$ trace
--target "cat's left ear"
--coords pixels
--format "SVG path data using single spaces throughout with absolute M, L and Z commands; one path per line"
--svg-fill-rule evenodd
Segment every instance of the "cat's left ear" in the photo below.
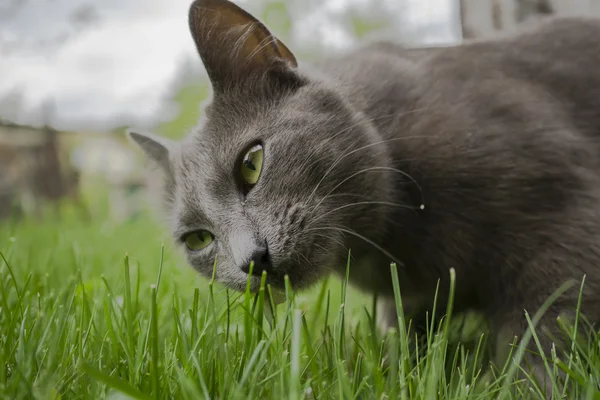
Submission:
M 297 62 L 293 53 L 260 22 L 250 14 L 228 0 L 195 0 L 189 9 L 189 24 L 191 33 L 215 91 L 225 91 L 230 88 L 237 88 L 247 83 L 256 83 L 266 79 L 272 82 L 298 86 L 302 84 L 302 80 L 296 73 Z
M 170 173 L 171 171 L 170 155 L 174 148 L 175 144 L 173 141 L 150 133 L 142 133 L 129 130 L 127 132 L 128 138 L 134 143 L 141 148 L 148 158 L 158 166 L 166 173 Z

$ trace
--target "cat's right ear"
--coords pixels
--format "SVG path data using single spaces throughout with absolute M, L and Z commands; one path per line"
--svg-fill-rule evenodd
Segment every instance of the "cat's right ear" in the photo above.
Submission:
M 216 93 L 252 85 L 270 84 L 285 85 L 289 87 L 297 87 L 303 84 L 303 79 L 296 73 L 297 61 L 292 52 L 257 19 L 244 10 L 228 0 L 195 0 L 189 8 L 189 27 L 197 49 Z
M 170 158 L 170 153 L 174 150 L 175 143 L 168 139 L 149 133 L 142 133 L 131 130 L 127 130 L 127 137 L 144 152 L 148 158 L 167 173 L 170 173 L 171 169 Z

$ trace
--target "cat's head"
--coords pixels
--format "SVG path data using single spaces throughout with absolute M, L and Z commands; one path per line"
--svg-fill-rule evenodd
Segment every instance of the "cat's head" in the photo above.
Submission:
M 269 283 L 278 289 L 283 287 L 286 274 L 294 287 L 304 287 L 314 282 L 326 272 L 344 264 L 352 238 L 362 243 L 379 240 L 386 215 L 384 204 L 389 198 L 386 168 L 389 164 L 386 149 L 369 123 L 327 79 L 311 77 L 298 71 L 296 59 L 290 50 L 251 15 L 226 0 L 197 0 L 191 5 L 189 17 L 191 33 L 212 84 L 213 96 L 200 125 L 181 142 L 173 142 L 148 134 L 130 133 L 130 137 L 141 147 L 158 168 L 164 181 L 164 197 L 175 240 L 184 247 L 190 264 L 204 276 L 211 276 L 216 259 L 216 280 L 238 290 L 244 290 L 248 277 L 249 264 L 253 259 L 255 276 L 250 279 L 254 290 L 258 287 L 262 270 L 267 270 Z

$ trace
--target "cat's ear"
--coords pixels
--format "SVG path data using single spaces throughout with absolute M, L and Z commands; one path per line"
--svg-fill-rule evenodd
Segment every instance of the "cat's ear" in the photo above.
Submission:
M 298 86 L 302 81 L 295 72 L 297 65 L 296 59 L 292 52 L 259 21 L 250 14 L 228 0 L 195 0 L 192 4 L 189 11 L 189 22 L 190 30 L 196 46 L 212 83 L 215 92 L 224 91 L 230 88 L 234 88 L 247 82 L 255 83 L 263 78 L 270 79 Z
M 139 147 L 140 147 L 149 159 L 166 172 L 170 172 L 171 168 L 170 163 L 170 154 L 174 148 L 175 143 L 168 139 L 149 133 L 142 133 L 131 130 L 127 130 L 127 134 L 128 138 Z

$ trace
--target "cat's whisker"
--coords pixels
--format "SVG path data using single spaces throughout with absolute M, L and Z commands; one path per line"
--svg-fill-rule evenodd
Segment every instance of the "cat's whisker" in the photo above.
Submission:
M 366 122 L 371 123 L 380 122 L 397 118 L 401 118 L 414 113 L 429 111 L 431 107 L 423 107 L 423 108 L 400 112 L 382 116 L 373 118 L 365 118 L 353 123 L 330 136 L 313 149 L 307 156 L 300 167 L 302 169 L 309 165 L 315 155 L 329 143 L 338 137 L 338 136 L 347 132 Z M 347 151 L 355 145 L 356 141 L 347 147 Z M 392 141 L 405 138 L 394 138 L 388 141 Z M 405 137 L 406 139 L 410 139 L 410 137 Z M 387 142 L 388 140 L 386 140 L 381 143 Z
M 319 237 L 323 238 L 328 241 L 332 241 L 341 247 L 347 252 L 348 252 L 348 248 L 346 247 L 344 243 L 341 239 L 317 233 L 315 233 L 315 237 Z M 321 245 L 317 243 L 314 244 L 318 246 L 322 249 L 327 253 L 329 253 L 330 252 Z
M 337 197 L 345 197 L 343 196 L 350 197 L 356 197 L 364 200 L 368 200 L 369 198 L 368 196 L 355 193 L 333 193 L 329 195 L 328 198 Z
M 379 166 L 380 167 L 372 167 L 357 171 L 346 178 L 340 182 L 323 197 L 315 207 L 313 207 L 312 212 L 318 209 L 319 206 L 326 200 L 328 196 L 345 183 L 349 180 L 363 173 L 375 171 L 385 171 L 398 173 L 411 180 L 418 188 L 421 193 L 421 203 L 423 203 L 423 198 L 421 186 L 407 173 L 401 170 L 395 168 Z
M 295 253 L 301 257 L 311 266 L 312 266 L 312 264 L 308 258 L 303 254 L 296 250 L 294 250 Z
M 298 256 L 303 258 L 306 262 L 308 267 L 303 270 L 310 272 L 314 277 L 316 281 L 320 278 L 319 274 L 314 271 L 318 270 L 312 262 L 305 256 L 301 253 L 296 250 L 293 250 L 292 253 Z M 321 264 L 320 269 L 326 271 L 334 271 L 334 270 L 326 266 L 322 265 Z M 302 264 L 302 263 L 299 258 L 298 260 L 298 264 Z
M 425 107 L 423 108 L 400 112 L 382 116 L 373 118 L 366 118 L 354 123 L 347 127 L 337 132 L 321 143 L 320 149 L 321 148 L 328 143 L 336 138 L 341 134 L 345 133 L 354 128 L 366 122 L 372 124 L 376 122 L 381 122 L 392 119 L 396 118 L 400 118 L 416 113 L 430 110 L 430 107 Z
M 320 249 L 325 253 L 328 253 L 327 249 L 326 249 L 321 245 L 318 243 L 313 244 Z M 321 235 L 317 235 L 322 237 L 324 236 Z
M 340 160 L 342 156 L 340 156 L 334 162 L 331 167 L 327 170 L 323 176 L 319 181 L 311 193 L 308 197 L 308 202 L 312 201 L 317 192 L 317 191 L 322 183 L 333 168 L 337 165 L 336 163 Z M 356 139 L 348 146 L 344 153 L 344 154 L 359 143 L 360 139 Z M 310 164 L 309 163 L 308 161 L 306 165 Z
M 389 252 L 370 239 L 350 229 L 344 227 L 332 226 L 324 226 L 322 227 L 315 227 L 306 230 L 309 231 L 316 231 L 320 230 L 331 231 L 331 230 L 335 231 L 349 234 L 358 238 L 380 251 L 388 257 L 391 261 L 395 262 L 400 265 L 402 264 L 398 259 Z
M 339 163 L 344 158 L 359 151 L 364 150 L 377 145 L 396 141 L 400 141 L 410 139 L 418 139 L 424 137 L 421 135 L 417 135 L 415 136 L 410 136 L 395 138 L 391 138 L 366 145 L 345 153 L 337 159 L 325 173 L 324 175 L 315 187 L 308 198 L 307 202 L 311 202 L 320 186 L 328 175 Z M 418 182 L 409 174 L 403 171 L 395 169 L 395 172 L 401 173 L 413 182 L 418 188 L 421 193 L 421 203 L 424 202 L 422 189 Z M 474 149 L 470 150 L 465 150 L 459 151 L 456 153 L 463 156 L 472 153 L 477 153 L 479 149 Z M 551 126 L 544 126 L 536 129 L 535 131 L 541 131 L 555 128 Z M 415 158 L 407 158 L 399 160 L 402 162 L 408 162 L 419 161 Z M 435 159 L 434 156 L 429 155 L 428 159 Z M 324 197 L 327 198 L 329 194 Z
M 360 120 L 338 131 L 319 144 L 319 146 L 314 148 L 308 156 L 307 156 L 303 166 L 304 167 L 309 164 L 313 156 L 319 152 L 323 147 L 335 139 L 340 135 L 349 131 L 364 123 L 366 120 Z M 372 124 L 376 122 L 380 122 L 397 118 L 401 118 L 411 114 L 430 110 L 430 107 L 423 107 L 423 108 L 400 112 L 387 115 L 379 117 L 371 118 L 366 119 L 367 122 Z M 349 150 L 355 143 L 348 147 L 348 151 Z M 398 138 L 394 138 L 393 140 L 400 139 Z
M 316 223 L 326 216 L 347 208 L 356 206 L 367 205 L 379 205 L 416 210 L 420 207 L 409 206 L 409 205 L 392 202 L 378 201 L 364 201 L 362 202 L 358 202 L 346 204 L 333 209 L 326 212 L 320 215 L 315 219 L 311 220 L 311 224 Z
M 309 197 L 309 202 L 313 198 L 321 184 L 333 169 L 345 158 L 360 151 L 362 151 L 379 145 L 388 143 L 394 141 L 420 138 L 424 137 L 421 134 L 416 136 L 409 136 L 397 138 L 393 138 L 379 141 L 365 145 L 353 150 L 347 152 L 340 156 L 331 166 L 325 173 L 321 179 L 317 184 L 311 193 Z M 422 191 L 420 186 L 412 176 L 404 172 L 402 173 L 418 186 L 422 196 Z

